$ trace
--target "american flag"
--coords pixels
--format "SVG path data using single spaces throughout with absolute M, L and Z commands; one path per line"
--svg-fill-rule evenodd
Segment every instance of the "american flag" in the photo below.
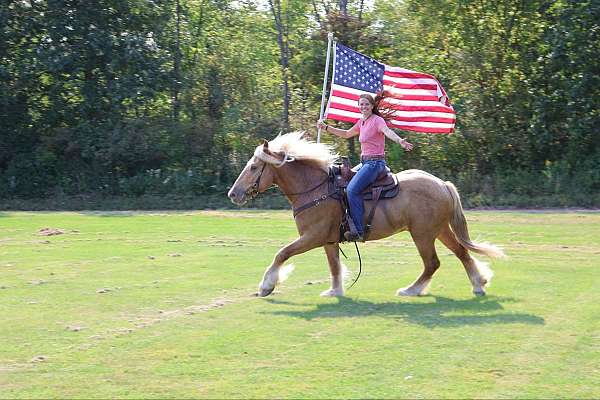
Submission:
M 375 95 L 383 90 L 389 96 L 384 102 L 384 108 L 393 111 L 391 118 L 388 122 L 388 126 L 404 130 L 426 133 L 437 133 L 448 134 L 453 132 L 455 124 L 455 113 L 441 84 L 431 75 L 417 72 L 402 68 L 388 66 L 336 42 L 333 79 L 325 117 L 327 119 L 346 121 L 355 123 L 361 116 L 357 101 L 360 95 L 364 93 Z

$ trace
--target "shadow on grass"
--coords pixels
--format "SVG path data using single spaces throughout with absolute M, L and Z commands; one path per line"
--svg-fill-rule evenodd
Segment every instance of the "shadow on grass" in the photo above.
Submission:
M 458 300 L 437 296 L 424 296 L 435 299 L 435 303 L 409 302 L 402 301 L 379 303 L 345 297 L 338 298 L 336 303 L 317 304 L 314 308 L 303 310 L 287 310 L 267 312 L 272 315 L 281 315 L 310 320 L 321 318 L 332 318 L 380 316 L 401 320 L 429 327 L 454 327 L 468 325 L 497 324 L 524 324 L 543 325 L 546 321 L 538 316 L 524 313 L 502 312 L 504 309 L 501 303 L 513 303 L 517 300 L 510 298 L 501 298 L 490 296 L 480 297 L 464 300 Z M 300 306 L 304 305 L 273 299 L 266 300 L 274 304 Z

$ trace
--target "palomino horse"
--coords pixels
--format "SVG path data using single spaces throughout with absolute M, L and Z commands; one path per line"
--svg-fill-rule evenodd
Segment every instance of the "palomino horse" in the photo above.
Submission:
M 303 139 L 303 132 L 292 132 L 278 137 L 257 147 L 254 153 L 228 193 L 229 198 L 239 206 L 275 184 L 286 195 L 294 210 L 313 202 L 313 207 L 305 209 L 294 217 L 300 237 L 280 249 L 267 269 L 259 286 L 258 296 L 268 296 L 280 280 L 281 267 L 290 257 L 318 247 L 323 247 L 327 256 L 331 275 L 331 288 L 323 292 L 321 296 L 340 296 L 344 295 L 343 278 L 344 268 L 339 259 L 339 228 L 343 214 L 339 201 L 327 197 L 328 168 L 339 157 L 326 145 Z M 400 187 L 400 192 L 395 198 L 380 201 L 375 211 L 368 240 L 375 240 L 387 237 L 401 231 L 408 230 L 413 238 L 424 264 L 424 272 L 409 286 L 398 290 L 396 295 L 413 296 L 424 294 L 434 273 L 441 266 L 433 243 L 438 239 L 456 255 L 463 264 L 476 295 L 484 295 L 493 274 L 486 264 L 469 255 L 469 250 L 493 257 L 505 256 L 500 249 L 487 243 L 476 243 L 470 239 L 464 214 L 458 193 L 455 186 L 421 170 L 407 170 L 396 174 Z M 369 213 L 371 206 L 370 201 L 365 201 L 365 215 Z

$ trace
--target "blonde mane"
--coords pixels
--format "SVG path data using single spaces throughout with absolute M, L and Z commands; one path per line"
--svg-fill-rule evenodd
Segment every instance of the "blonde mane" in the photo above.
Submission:
M 304 136 L 305 132 L 301 131 L 297 131 L 281 135 L 270 141 L 268 147 L 271 152 L 281 152 L 285 154 L 283 162 L 269 155 L 264 153 L 262 144 L 256 148 L 255 155 L 260 159 L 268 163 L 284 165 L 283 163 L 295 160 L 308 162 L 314 164 L 325 171 L 340 157 L 329 145 L 308 140 Z

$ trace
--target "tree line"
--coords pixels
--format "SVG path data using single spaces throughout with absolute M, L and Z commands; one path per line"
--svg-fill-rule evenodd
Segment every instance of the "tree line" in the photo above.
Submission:
M 97 0 L 10 0 L 0 3 L 0 198 L 6 200 L 80 196 L 114 197 L 167 196 L 222 196 L 261 140 L 291 130 L 305 130 L 314 135 L 319 112 L 328 31 L 346 45 L 387 64 L 433 74 L 443 84 L 457 113 L 457 131 L 451 136 L 398 132 L 416 144 L 410 154 L 388 143 L 388 162 L 394 170 L 419 168 L 456 183 L 469 206 L 600 206 L 600 2 L 596 0 L 503 0 L 425 0 Z M 323 140 L 333 144 L 340 153 L 357 160 L 359 144 L 323 135 Z

